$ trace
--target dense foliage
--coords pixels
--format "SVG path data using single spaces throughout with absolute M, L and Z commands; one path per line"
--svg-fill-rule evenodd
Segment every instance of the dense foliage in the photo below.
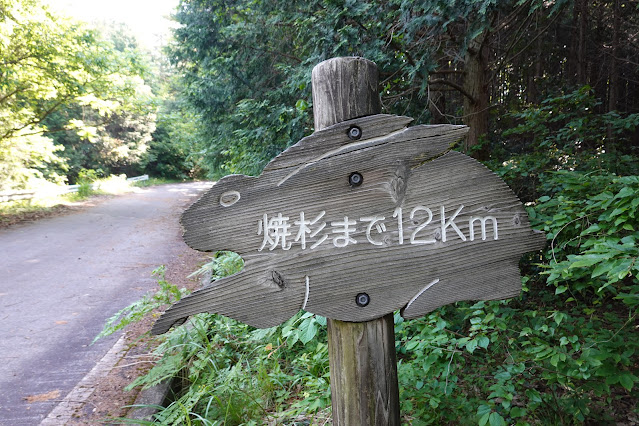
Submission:
M 165 82 L 159 79 L 154 58 L 141 47 L 123 24 L 91 25 L 52 13 L 40 0 L 1 0 L 0 5 L 0 190 L 35 188 L 46 182 L 61 183 L 75 183 L 81 170 L 94 170 L 103 175 L 123 173 L 133 175 L 148 171 L 163 177 L 185 177 L 191 173 L 187 159 L 189 155 L 173 148 L 180 145 L 162 139 L 162 133 L 153 138 L 158 112 L 162 115 L 162 126 L 188 122 L 180 116 L 174 118 L 164 105 L 175 101 L 172 93 L 166 93 Z M 158 103 L 164 107 L 158 111 Z
M 461 148 L 480 159 L 504 178 L 526 204 L 533 226 L 547 234 L 547 249 L 521 259 L 523 295 L 508 301 L 460 303 L 438 309 L 420 320 L 395 320 L 403 421 L 413 424 L 561 424 L 604 423 L 637 419 L 638 345 L 636 338 L 638 205 L 639 46 L 636 37 L 639 21 L 636 4 L 628 1 L 514 1 L 410 2 L 399 0 L 309 2 L 182 0 L 175 16 L 180 25 L 168 54 L 183 80 L 185 96 L 204 137 L 196 141 L 202 165 L 211 176 L 237 172 L 257 174 L 274 155 L 312 130 L 311 68 L 320 61 L 338 55 L 361 55 L 380 66 L 383 112 L 412 116 L 417 123 L 467 123 L 472 134 Z M 159 349 L 164 356 L 155 369 L 135 383 L 148 385 L 178 374 L 185 385 L 173 403 L 156 416 L 161 423 L 259 424 L 275 417 L 283 422 L 324 417 L 329 404 L 324 319 L 302 313 L 280 327 L 260 332 L 215 315 L 198 315 L 191 328 L 172 331 Z M 231 272 L 236 259 L 223 254 L 212 261 L 213 270 Z
M 168 54 L 185 81 L 187 101 L 199 112 L 206 137 L 200 141 L 203 163 L 212 176 L 238 172 L 256 174 L 278 152 L 312 130 L 311 68 L 320 61 L 335 56 L 360 55 L 376 62 L 380 69 L 383 112 L 412 116 L 419 123 L 467 123 L 472 131 L 465 144 L 478 158 L 506 160 L 513 153 L 539 148 L 527 138 L 515 138 L 502 132 L 517 125 L 516 113 L 546 105 L 546 110 L 563 105 L 542 103 L 549 98 L 557 99 L 583 87 L 590 102 L 570 105 L 581 109 L 580 130 L 588 131 L 607 119 L 625 118 L 626 114 L 636 112 L 639 87 L 635 77 L 639 50 L 635 40 L 637 24 L 636 4 L 619 0 L 593 3 L 585 0 L 545 2 L 535 0 L 515 1 L 410 2 L 398 0 L 354 2 L 310 2 L 182 0 L 175 17 L 180 24 Z M 612 126 L 598 143 L 594 138 L 574 149 L 596 153 L 597 147 L 618 155 L 634 154 L 638 141 L 635 133 Z
M 52 14 L 36 0 L 2 0 L 0 19 L 0 170 L 0 188 L 10 189 L 36 185 L 38 180 L 65 181 L 68 172 L 70 178 L 75 178 L 82 167 L 117 172 L 117 165 L 123 162 L 132 161 L 144 151 L 145 135 L 153 125 L 153 107 L 148 102 L 150 94 L 143 81 L 144 67 L 139 60 L 139 52 L 118 42 L 115 33 L 110 36 L 79 22 Z
M 526 205 L 534 227 L 547 233 L 547 249 L 521 259 L 523 295 L 508 301 L 460 303 L 438 309 L 420 320 L 395 321 L 403 420 L 413 424 L 569 424 L 638 421 L 638 342 L 637 338 L 639 206 L 639 16 L 637 3 L 629 0 L 503 0 L 422 1 L 392 0 L 343 1 L 181 0 L 174 17 L 179 25 L 167 53 L 173 69 L 163 60 L 150 60 L 122 27 L 93 28 L 49 13 L 37 0 L 0 0 L 0 188 L 9 189 L 31 186 L 39 179 L 62 181 L 108 173 L 147 171 L 159 176 L 183 178 L 203 171 L 211 177 L 232 173 L 258 174 L 272 157 L 313 130 L 310 75 L 313 65 L 333 56 L 360 55 L 379 64 L 383 112 L 412 116 L 416 123 L 467 123 L 472 129 L 461 149 L 481 160 L 505 179 Z M 155 416 L 160 424 L 260 424 L 275 419 L 288 423 L 330 416 L 329 381 L 324 319 L 302 312 L 280 327 L 259 331 L 215 315 L 198 315 L 190 328 L 178 328 L 167 336 L 157 351 L 163 359 L 133 385 L 151 385 L 169 377 L 180 376 L 184 385 L 172 404 Z M 124 310 L 110 320 L 108 331 L 137 319 L 161 303 L 181 297 L 182 293 L 161 279 L 162 292 Z M 209 266 L 219 278 L 243 267 L 240 258 L 228 253 L 217 256 Z
M 163 62 L 155 75 L 159 77 L 159 88 L 156 94 L 161 101 L 157 115 L 156 128 L 152 135 L 152 140 L 143 162 L 145 171 L 153 176 L 175 179 L 184 179 L 190 177 L 196 177 L 202 174 L 200 145 L 199 141 L 204 140 L 203 133 L 198 125 L 199 117 L 197 113 L 187 105 L 182 95 L 184 90 L 182 81 Z

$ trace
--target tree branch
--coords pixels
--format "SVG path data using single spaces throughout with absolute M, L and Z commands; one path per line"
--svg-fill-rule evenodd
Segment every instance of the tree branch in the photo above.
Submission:
M 445 69 L 441 70 L 435 70 L 430 72 L 430 74 L 463 74 L 464 72 L 463 70 Z
M 505 18 L 494 31 L 491 32 L 495 33 L 498 32 L 509 26 L 516 19 L 518 15 L 524 8 L 529 6 L 530 0 L 527 0 L 518 7 Z
M 242 45 L 245 47 L 251 50 L 252 50 L 263 53 L 271 54 L 271 55 L 284 57 L 295 61 L 299 64 L 303 62 L 301 59 L 295 56 L 291 55 L 285 53 L 267 49 L 259 49 L 249 45 Z
M 433 80 L 429 80 L 429 84 L 443 84 L 451 87 L 457 90 L 458 91 L 472 102 L 476 103 L 479 101 L 468 92 L 460 85 L 454 82 L 448 80 L 442 79 L 435 79 Z
M 7 99 L 15 94 L 26 90 L 26 88 L 24 87 L 19 87 L 14 90 L 4 95 L 0 96 L 0 103 L 2 103 Z

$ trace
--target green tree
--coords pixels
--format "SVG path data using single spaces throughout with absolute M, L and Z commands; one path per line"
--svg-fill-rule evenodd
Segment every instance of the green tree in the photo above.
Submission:
M 110 46 L 110 54 L 119 64 L 117 70 L 119 89 L 104 94 L 113 105 L 108 111 L 103 111 L 91 105 L 85 105 L 77 101 L 70 102 L 48 116 L 44 123 L 48 129 L 61 129 L 48 134 L 57 144 L 65 147 L 60 156 L 66 159 L 68 166 L 67 176 L 73 183 L 81 169 L 99 169 L 106 173 L 117 173 L 136 174 L 142 171 L 144 157 L 155 129 L 156 113 L 156 97 L 147 82 L 152 79 L 148 54 L 140 49 L 134 37 L 126 26 L 114 23 L 101 26 L 99 35 L 106 46 Z
M 142 67 L 135 52 L 126 49 L 121 52 L 113 49 L 113 44 L 103 39 L 98 31 L 89 28 L 84 24 L 53 14 L 37 0 L 3 0 L 0 18 L 0 121 L 0 158 L 2 174 L 0 180 L 4 189 L 17 188 L 32 184 L 35 178 L 63 179 L 66 171 L 63 150 L 65 144 L 55 144 L 63 132 L 72 131 L 82 140 L 90 140 L 100 133 L 99 125 L 107 125 L 110 118 L 136 110 L 131 105 L 141 106 L 140 98 L 144 99 L 144 85 L 141 79 Z M 128 129 L 129 117 L 122 115 L 121 129 Z M 111 151 L 122 152 L 126 149 L 114 147 Z M 130 150 L 130 140 L 124 140 L 124 144 Z M 147 108 L 143 114 L 153 113 Z M 92 122 L 86 119 L 100 118 Z
M 257 173 L 273 155 L 312 130 L 310 115 L 312 104 L 310 89 L 310 71 L 315 64 L 330 57 L 356 55 L 375 61 L 380 68 L 383 112 L 413 116 L 417 122 L 464 122 L 471 125 L 471 134 L 464 148 L 475 147 L 491 129 L 490 119 L 493 83 L 513 52 L 501 45 L 501 38 L 513 33 L 517 25 L 529 26 L 529 13 L 541 13 L 544 17 L 559 13 L 566 3 L 469 1 L 451 3 L 434 1 L 416 3 L 407 1 L 326 2 L 320 1 L 301 2 L 241 1 L 231 3 L 212 0 L 193 1 L 183 0 L 175 17 L 182 26 L 175 31 L 175 42 L 169 49 L 170 58 L 182 74 L 187 85 L 186 98 L 202 116 L 208 140 L 204 147 L 206 163 L 213 173 L 241 172 Z M 522 34 L 514 34 L 517 41 Z
M 334 56 L 359 55 L 375 61 L 380 66 L 383 112 L 413 116 L 418 123 L 466 122 L 474 128 L 465 148 L 503 176 L 527 205 L 532 225 L 547 233 L 548 249 L 522 259 L 524 294 L 510 301 L 463 303 L 438 309 L 422 319 L 396 323 L 402 412 L 412 424 L 569 424 L 621 422 L 636 415 L 638 371 L 636 334 L 637 282 L 637 173 L 639 137 L 639 49 L 635 41 L 639 19 L 636 3 L 622 0 L 528 1 L 338 1 L 318 2 L 182 0 L 175 16 L 180 25 L 169 54 L 185 84 L 184 96 L 197 114 L 205 137 L 196 145 L 211 175 L 233 172 L 258 173 L 272 155 L 311 131 L 310 69 L 320 61 Z M 222 397 L 205 387 L 216 375 L 192 377 L 193 385 L 185 394 L 196 416 L 220 421 L 203 406 Z M 223 331 L 212 315 L 197 319 L 204 340 Z M 285 345 L 293 324 L 266 332 L 280 337 L 271 345 Z M 199 350 L 183 359 L 186 366 L 218 354 Z M 260 354 L 238 354 L 239 348 L 228 359 L 251 359 L 247 364 L 260 365 Z M 172 352 L 157 370 L 182 369 Z M 167 339 L 179 349 L 196 336 L 182 337 L 177 332 Z M 315 388 L 305 387 L 300 393 L 323 395 Z M 176 415 L 178 403 L 162 415 Z M 316 357 L 307 350 L 294 358 Z
M 161 93 L 157 96 L 163 100 L 158 110 L 157 126 L 147 152 L 143 161 L 145 172 L 155 176 L 176 179 L 184 179 L 190 177 L 199 177 L 202 172 L 200 151 L 204 137 L 199 126 L 201 119 L 189 104 L 185 102 L 181 93 L 184 88 L 181 80 L 178 76 L 167 73 L 160 89 Z

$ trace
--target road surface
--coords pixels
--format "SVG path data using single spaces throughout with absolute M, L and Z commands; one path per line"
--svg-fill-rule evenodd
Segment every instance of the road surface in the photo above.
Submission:
M 155 186 L 112 198 L 78 212 L 0 230 L 0 403 L 0 425 L 38 425 L 53 409 L 92 369 L 118 340 L 118 336 L 111 336 L 89 345 L 103 327 L 105 320 L 155 287 L 155 279 L 150 275 L 153 270 L 188 249 L 181 239 L 179 214 L 210 185 L 205 182 Z

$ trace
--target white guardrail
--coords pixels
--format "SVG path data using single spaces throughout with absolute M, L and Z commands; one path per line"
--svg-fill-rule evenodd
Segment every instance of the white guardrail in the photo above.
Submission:
M 5 202 L 18 200 L 33 199 L 38 191 L 34 190 L 21 190 L 17 191 L 0 191 L 0 202 Z M 56 194 L 65 194 L 78 192 L 80 185 L 67 185 L 65 186 L 61 186 L 53 192 Z M 137 177 L 127 178 L 127 181 L 133 182 L 146 180 L 150 179 L 148 175 L 143 175 Z M 100 184 L 90 184 L 91 189 L 96 189 Z

